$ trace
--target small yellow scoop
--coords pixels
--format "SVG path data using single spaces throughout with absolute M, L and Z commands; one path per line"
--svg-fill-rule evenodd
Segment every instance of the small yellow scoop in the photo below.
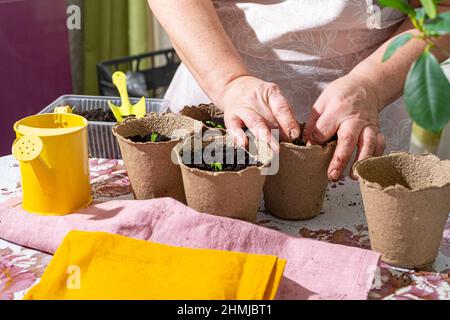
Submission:
M 138 103 L 134 105 L 132 105 L 129 99 L 127 88 L 126 80 L 126 76 L 123 72 L 117 71 L 112 75 L 113 83 L 117 88 L 119 92 L 121 99 L 121 107 L 115 106 L 110 100 L 108 103 L 115 117 L 118 122 L 122 122 L 124 117 L 133 115 L 137 118 L 142 118 L 146 113 L 146 108 L 145 97 L 142 97 Z

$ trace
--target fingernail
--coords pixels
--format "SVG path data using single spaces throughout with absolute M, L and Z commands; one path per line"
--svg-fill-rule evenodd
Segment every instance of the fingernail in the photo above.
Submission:
M 289 133 L 289 138 L 292 140 L 294 140 L 300 137 L 300 131 L 297 129 L 291 129 Z
M 338 180 L 339 178 L 339 174 L 337 170 L 333 169 L 329 174 L 329 177 L 334 181 Z

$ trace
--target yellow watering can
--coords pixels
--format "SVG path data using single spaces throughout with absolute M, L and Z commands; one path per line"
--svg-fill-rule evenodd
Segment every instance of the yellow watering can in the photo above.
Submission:
M 89 174 L 87 120 L 80 116 L 71 113 L 71 107 L 56 107 L 54 114 L 44 114 L 27 117 L 15 123 L 14 128 L 17 138 L 13 144 L 12 151 L 14 156 L 20 163 L 20 169 L 22 178 L 23 200 L 23 208 L 30 212 L 43 215 L 65 215 L 90 204 L 92 200 Z
M 114 105 L 112 102 L 108 101 L 109 106 L 114 116 L 118 122 L 122 122 L 124 117 L 132 115 L 137 118 L 141 118 L 145 116 L 146 112 L 146 108 L 145 97 L 143 97 L 134 105 L 130 103 L 127 87 L 126 76 L 123 72 L 117 71 L 112 76 L 113 83 L 117 88 L 119 92 L 121 99 L 121 106 L 119 107 Z

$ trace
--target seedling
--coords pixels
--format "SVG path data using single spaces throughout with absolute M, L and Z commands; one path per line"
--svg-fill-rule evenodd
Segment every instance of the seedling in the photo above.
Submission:
M 159 135 L 157 134 L 159 133 L 153 132 L 152 131 L 151 136 L 150 138 L 151 142 L 156 142 L 158 138 Z
M 223 129 L 225 128 L 220 124 L 216 124 L 214 121 L 210 120 L 206 120 L 208 121 L 203 122 L 210 127 L 214 128 Z
M 210 166 L 215 172 L 219 172 L 223 170 L 223 168 L 222 163 L 218 162 L 214 162 L 210 164 Z

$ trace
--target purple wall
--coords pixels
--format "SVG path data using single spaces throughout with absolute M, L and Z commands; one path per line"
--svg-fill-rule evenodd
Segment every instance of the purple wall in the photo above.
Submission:
M 38 112 L 60 95 L 71 93 L 71 80 L 68 38 L 68 31 L 66 27 L 66 1 L 58 0 L 0 0 L 0 132 L 0 156 L 11 153 L 11 145 L 14 140 L 13 123 L 21 118 Z

